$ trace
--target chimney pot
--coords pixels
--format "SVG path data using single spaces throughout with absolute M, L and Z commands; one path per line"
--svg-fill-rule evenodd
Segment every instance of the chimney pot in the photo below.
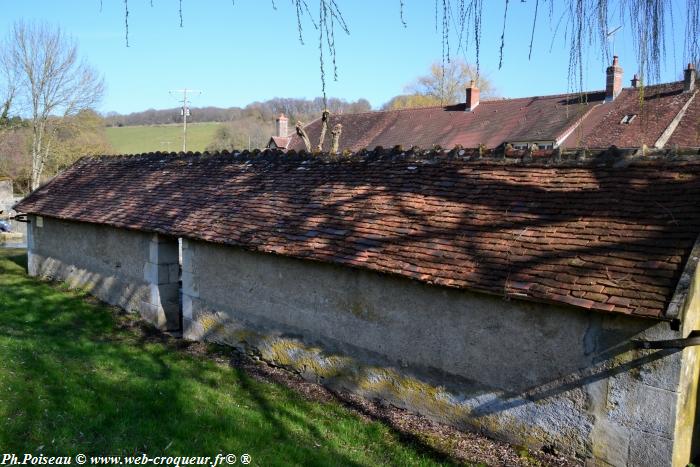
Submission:
M 638 74 L 634 74 L 633 78 L 631 81 L 631 86 L 634 88 L 639 88 L 641 83 L 641 81 L 639 78 Z
M 466 89 L 466 111 L 472 111 L 479 105 L 480 97 L 480 92 L 474 80 L 471 80 L 470 85 Z
M 614 56 L 612 65 L 606 69 L 606 93 L 605 102 L 611 102 L 618 96 L 622 89 L 622 85 L 623 69 L 619 65 L 618 56 Z
M 689 63 L 687 68 L 684 72 L 684 92 L 692 92 L 695 90 L 697 77 L 697 71 L 693 63 Z
M 276 121 L 276 136 L 284 137 L 288 136 L 288 119 L 284 114 L 280 114 Z

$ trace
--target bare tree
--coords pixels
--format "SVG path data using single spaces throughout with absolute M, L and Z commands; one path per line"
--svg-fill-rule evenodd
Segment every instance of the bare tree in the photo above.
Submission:
M 76 115 L 79 111 L 91 108 L 101 99 L 104 91 L 104 80 L 86 62 L 79 60 L 77 44 L 73 39 L 62 32 L 60 28 L 51 26 L 45 23 L 27 23 L 20 21 L 15 24 L 0 48 L 0 65 L 5 75 L 13 80 L 10 84 L 16 91 L 16 97 L 31 118 L 31 188 L 35 189 L 39 186 L 42 174 L 47 161 L 51 156 L 51 147 L 58 126 L 48 124 L 51 119 Z
M 464 98 L 464 91 L 471 81 L 475 81 L 483 98 L 494 97 L 495 91 L 491 81 L 478 73 L 475 67 L 460 59 L 455 59 L 443 66 L 438 62 L 432 64 L 429 73 L 419 77 L 404 90 L 414 94 L 431 97 L 438 103 L 442 105 L 460 103 Z
M 9 128 L 9 121 L 10 114 L 17 91 L 16 78 L 14 71 L 0 66 L 0 130 L 5 130 Z
M 475 67 L 460 59 L 456 59 L 442 65 L 439 61 L 430 66 L 429 73 L 419 77 L 412 83 L 403 89 L 407 94 L 396 96 L 389 100 L 382 108 L 386 110 L 443 105 L 449 105 L 463 102 L 465 90 L 471 82 L 475 81 L 481 92 L 481 96 L 488 99 L 496 97 L 497 93 L 491 81 L 483 75 L 479 75 Z

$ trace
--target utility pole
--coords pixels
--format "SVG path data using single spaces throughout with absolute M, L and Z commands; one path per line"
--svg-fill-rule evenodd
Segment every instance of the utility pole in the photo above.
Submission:
M 183 117 L 183 147 L 182 151 L 186 153 L 186 142 L 187 122 L 187 118 L 189 115 L 189 106 L 188 93 L 196 93 L 197 95 L 201 95 L 202 91 L 198 90 L 193 90 L 185 88 L 183 89 L 170 91 L 170 95 L 181 94 L 182 98 L 177 100 L 182 103 L 181 110 L 181 114 Z

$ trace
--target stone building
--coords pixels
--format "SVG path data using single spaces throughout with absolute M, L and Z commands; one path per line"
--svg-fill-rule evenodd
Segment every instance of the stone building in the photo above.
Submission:
M 89 289 L 104 301 L 135 311 L 165 330 L 182 328 L 186 338 L 216 341 L 238 347 L 328 385 L 386 401 L 458 427 L 477 430 L 535 448 L 544 446 L 601 464 L 640 466 L 684 466 L 698 450 L 695 427 L 698 368 L 697 332 L 700 328 L 700 280 L 697 273 L 700 226 L 700 156 L 671 155 L 632 157 L 613 152 L 591 155 L 558 153 L 548 158 L 481 157 L 481 151 L 454 150 L 450 152 L 372 151 L 345 157 L 293 155 L 270 151 L 259 154 L 162 154 L 85 158 L 24 199 L 16 208 L 29 215 L 29 273 Z

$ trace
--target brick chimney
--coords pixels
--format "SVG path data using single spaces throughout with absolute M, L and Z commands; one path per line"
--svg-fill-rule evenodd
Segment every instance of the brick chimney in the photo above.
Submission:
M 276 136 L 284 137 L 288 136 L 288 118 L 284 114 L 280 114 L 276 121 Z
M 687 69 L 684 70 L 684 92 L 691 92 L 695 90 L 697 77 L 697 71 L 693 63 L 689 63 Z
M 631 81 L 631 86 L 634 88 L 639 88 L 641 84 L 641 80 L 639 78 L 638 74 L 634 74 L 633 78 Z
M 614 56 L 612 65 L 606 69 L 606 93 L 605 102 L 611 102 L 618 96 L 622 89 L 622 83 L 623 69 L 619 65 L 618 56 Z
M 480 92 L 474 80 L 472 80 L 469 85 L 466 89 L 466 111 L 473 111 L 479 104 Z

